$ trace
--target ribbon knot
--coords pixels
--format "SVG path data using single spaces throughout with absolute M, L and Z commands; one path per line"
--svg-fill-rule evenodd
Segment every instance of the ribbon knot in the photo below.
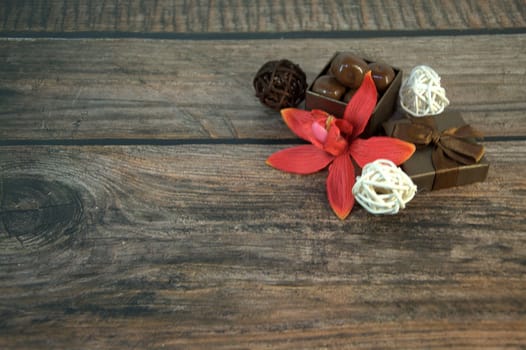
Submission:
M 436 145 L 438 145 L 440 142 L 441 135 L 440 134 L 437 130 L 433 130 L 432 133 L 431 138 L 431 142 Z
M 483 146 L 473 142 L 473 139 L 483 137 L 480 133 L 469 125 L 463 125 L 459 127 L 449 128 L 440 132 L 436 126 L 433 117 L 422 117 L 424 118 L 411 119 L 411 123 L 397 123 L 394 128 L 392 136 L 413 143 L 418 147 L 425 147 L 433 144 L 432 162 L 436 170 L 454 168 L 460 165 L 468 165 L 478 163 L 484 155 L 485 151 Z

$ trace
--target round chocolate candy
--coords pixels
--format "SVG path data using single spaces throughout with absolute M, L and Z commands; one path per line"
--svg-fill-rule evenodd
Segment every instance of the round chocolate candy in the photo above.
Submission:
M 395 76 L 395 73 L 392 67 L 384 63 L 378 62 L 370 63 L 368 66 L 372 73 L 372 77 L 375 84 L 377 88 L 378 92 L 382 93 L 386 90 L 393 80 Z
M 345 94 L 342 100 L 347 103 L 351 100 L 352 96 L 354 95 L 357 90 L 358 89 L 349 89 Z
M 335 76 L 337 80 L 345 86 L 356 89 L 361 85 L 364 76 L 368 69 L 367 63 L 362 58 L 350 53 L 339 53 L 332 61 L 330 69 L 331 74 Z
M 338 82 L 338 81 L 335 77 L 327 75 L 323 75 L 316 79 L 313 85 L 312 90 L 317 93 L 330 98 L 337 100 L 339 100 L 345 92 L 346 88 Z

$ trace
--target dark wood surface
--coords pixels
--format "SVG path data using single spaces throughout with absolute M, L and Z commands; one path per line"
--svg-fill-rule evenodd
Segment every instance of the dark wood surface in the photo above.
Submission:
M 462 111 L 466 120 L 474 123 L 488 136 L 518 136 L 526 134 L 526 74 L 526 55 L 518 54 L 526 52 L 526 36 L 514 33 L 495 40 L 493 35 L 473 35 L 450 37 L 345 39 L 329 40 L 310 39 L 222 41 L 170 41 L 129 39 L 125 40 L 70 40 L 0 41 L 3 88 L 1 98 L 8 102 L 2 112 L 5 119 L 0 130 L 0 137 L 4 139 L 55 139 L 134 138 L 166 139 L 211 138 L 291 138 L 291 134 L 275 112 L 263 108 L 253 94 L 252 80 L 259 67 L 268 60 L 285 57 L 300 64 L 311 82 L 336 51 L 349 48 L 362 55 L 385 61 L 408 72 L 416 64 L 431 64 L 439 72 L 451 102 L 450 109 Z
M 4 1 L 0 3 L 0 349 L 256 349 L 526 349 L 526 38 L 524 1 L 431 1 L 427 2 L 353 1 L 200 1 L 195 5 L 181 1 Z M 429 64 L 440 73 L 453 109 L 462 113 L 466 121 L 484 132 L 490 171 L 486 182 L 428 193 L 420 193 L 396 216 L 374 216 L 357 206 L 345 221 L 340 221 L 327 206 L 324 171 L 305 177 L 281 173 L 264 164 L 269 154 L 298 142 L 277 113 L 259 104 L 252 89 L 252 76 L 265 61 L 284 57 L 302 65 L 310 82 L 335 51 L 349 50 L 409 70 L 417 64 Z M 259 39 L 261 33 L 276 36 Z
M 3 0 L 0 6 L 0 29 L 5 31 L 58 32 L 104 31 L 111 32 L 167 32 L 188 33 L 213 32 L 337 31 L 342 30 L 407 30 L 520 28 L 526 26 L 526 8 L 523 0 L 492 1 L 478 0 L 473 1 L 465 0 L 398 1 L 388 0 L 362 1 L 357 0 L 347 1 L 330 0 L 324 1 L 303 0 L 294 2 L 273 0 L 263 1 L 204 0 L 200 1 L 168 0 L 106 0 L 35 0 L 31 1 Z

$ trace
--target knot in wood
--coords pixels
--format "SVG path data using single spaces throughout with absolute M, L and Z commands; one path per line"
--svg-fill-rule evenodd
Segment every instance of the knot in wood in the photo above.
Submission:
M 36 175 L 3 178 L 3 196 L 0 208 L 0 226 L 3 227 L 9 239 L 3 241 L 2 249 L 14 251 L 21 249 L 39 249 L 52 244 L 66 243 L 80 234 L 85 219 L 82 200 L 77 190 L 62 182 L 48 180 Z

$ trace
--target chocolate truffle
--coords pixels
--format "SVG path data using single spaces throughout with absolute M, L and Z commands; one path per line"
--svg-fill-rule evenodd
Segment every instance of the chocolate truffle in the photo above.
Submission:
M 356 89 L 361 85 L 364 76 L 368 69 L 367 63 L 361 58 L 350 53 L 339 53 L 334 59 L 331 64 L 330 70 L 331 74 L 335 76 L 337 80 L 345 86 Z
M 304 99 L 307 86 L 306 75 L 299 66 L 288 60 L 284 59 L 277 61 L 269 61 L 262 66 L 256 74 L 253 81 L 253 85 L 256 92 L 256 97 L 258 97 L 261 103 L 276 110 L 289 107 L 295 107 Z
M 354 95 L 357 90 L 358 89 L 349 89 L 345 94 L 343 98 L 343 101 L 347 103 L 351 100 L 352 96 Z
M 313 83 L 312 91 L 322 95 L 336 100 L 340 100 L 340 99 L 347 89 L 341 84 L 338 81 L 335 77 L 327 75 L 322 75 Z
M 377 88 L 378 92 L 382 93 L 386 90 L 393 80 L 395 76 L 395 73 L 392 67 L 384 63 L 377 62 L 375 63 L 370 63 L 368 66 L 372 73 L 372 77 L 375 84 Z

